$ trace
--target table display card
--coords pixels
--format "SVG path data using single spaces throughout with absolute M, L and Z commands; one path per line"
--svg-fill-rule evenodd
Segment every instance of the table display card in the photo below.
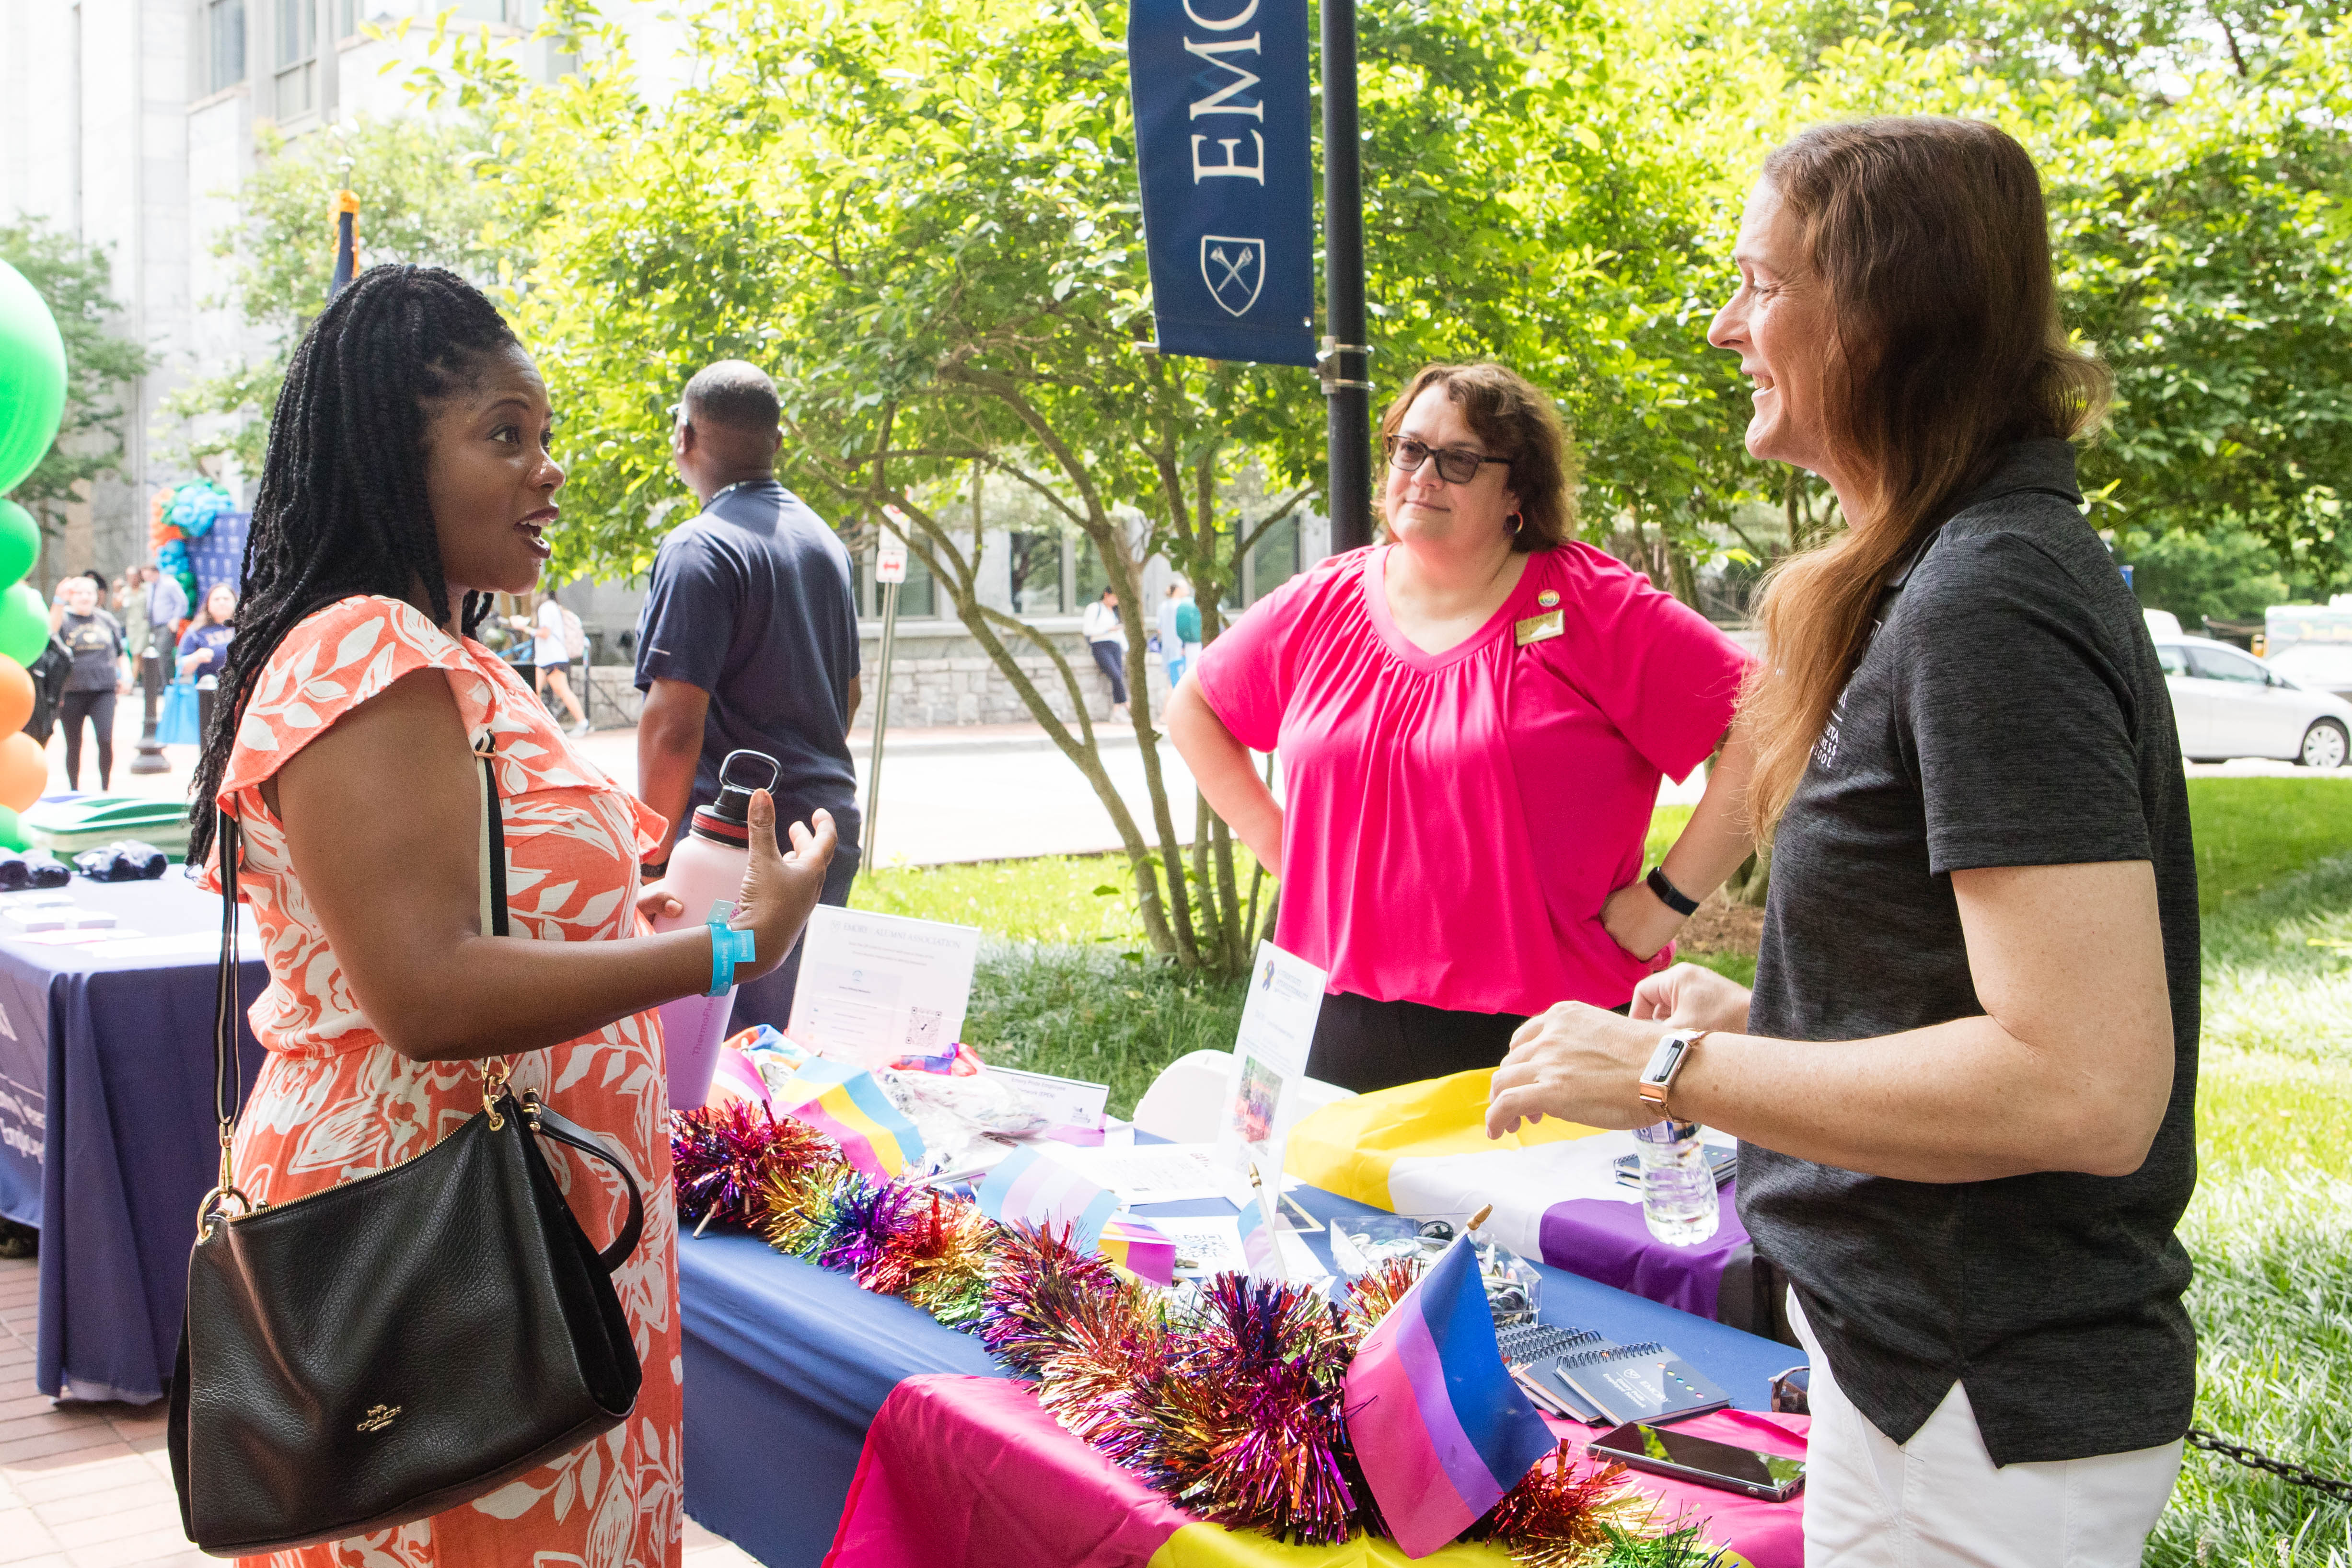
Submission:
M 905 1056 L 930 1056 L 951 1048 L 962 1033 L 981 933 L 977 928 L 820 905 L 808 921 L 788 1035 L 824 1056 L 876 1070 Z
M 1281 1168 L 1283 1146 L 1297 1116 L 1298 1083 L 1304 1076 L 1327 980 L 1325 972 L 1261 940 L 1257 949 L 1219 1121 L 1216 1145 L 1221 1160 L 1237 1171 L 1261 1157 L 1274 1169 Z

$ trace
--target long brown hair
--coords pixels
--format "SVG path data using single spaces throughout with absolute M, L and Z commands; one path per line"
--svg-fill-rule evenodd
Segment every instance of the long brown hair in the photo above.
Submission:
M 2105 365 L 2071 343 L 2060 321 L 2041 184 L 2029 154 L 2008 133 L 1980 121 L 1927 116 L 1878 118 L 1812 128 L 1773 152 L 1761 174 L 1801 225 L 1804 260 L 1824 289 L 1832 330 L 1823 388 L 1828 441 L 1877 484 L 1843 534 L 1776 567 L 1757 613 L 1765 647 L 1741 698 L 1757 757 L 1748 805 L 1759 835 L 1769 837 L 1867 643 L 1876 603 L 1890 571 L 1968 490 L 1983 482 L 2010 444 L 2033 437 L 2074 438 L 2104 415 L 2112 386 Z
M 1571 436 L 1552 398 L 1517 372 L 1495 362 L 1456 364 L 1433 363 L 1420 369 L 1387 407 L 1378 426 L 1382 438 L 1395 435 L 1417 397 L 1431 385 L 1441 385 L 1492 456 L 1509 459 L 1507 488 L 1519 498 L 1519 526 L 1512 534 L 1512 549 L 1524 552 L 1552 550 L 1572 536 L 1575 516 L 1574 488 L 1579 468 Z

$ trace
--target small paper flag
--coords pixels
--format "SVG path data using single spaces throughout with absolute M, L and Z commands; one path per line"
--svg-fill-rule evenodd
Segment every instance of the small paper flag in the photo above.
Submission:
M 986 1174 L 976 1195 L 982 1214 L 1003 1225 L 1070 1226 L 1073 1245 L 1082 1250 L 1095 1247 L 1122 1201 L 1117 1193 L 1094 1184 L 1070 1168 L 1042 1155 L 1036 1149 L 1021 1148 L 1013 1152 Z
M 799 1119 L 836 1139 L 850 1164 L 869 1174 L 893 1178 L 923 1159 L 926 1145 L 913 1123 L 890 1102 L 871 1073 L 813 1056 L 783 1077 L 769 1081 L 769 1101 L 775 1112 Z
M 1110 1261 L 1147 1282 L 1165 1288 L 1173 1284 L 1176 1248 L 1173 1241 L 1145 1222 L 1130 1218 L 1115 1217 L 1106 1222 L 1098 1244 L 1099 1249 Z

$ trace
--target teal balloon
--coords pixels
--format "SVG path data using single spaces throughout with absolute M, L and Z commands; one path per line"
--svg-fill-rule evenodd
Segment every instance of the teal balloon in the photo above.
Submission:
M 38 592 L 21 581 L 0 593 L 0 655 L 29 668 L 39 657 L 50 637 L 47 611 Z
M 15 502 L 0 498 L 0 585 L 20 583 L 37 562 L 40 552 L 41 539 L 37 522 L 29 512 Z
M 0 262 L 0 493 L 13 489 L 48 452 L 58 429 L 65 404 L 67 368 L 63 342 L 47 306 L 28 280 L 5 262 Z

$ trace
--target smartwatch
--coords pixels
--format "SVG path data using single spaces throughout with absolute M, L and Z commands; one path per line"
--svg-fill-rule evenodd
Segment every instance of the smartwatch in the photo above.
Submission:
M 1695 914 L 1700 905 L 1683 893 L 1667 879 L 1661 867 L 1653 867 L 1644 879 L 1647 889 L 1675 914 L 1686 919 Z
M 1646 1105 L 1656 1110 L 1662 1120 L 1676 1120 L 1668 1106 L 1668 1096 L 1675 1080 L 1700 1040 L 1712 1030 L 1675 1030 L 1664 1035 L 1637 1080 L 1637 1094 Z

